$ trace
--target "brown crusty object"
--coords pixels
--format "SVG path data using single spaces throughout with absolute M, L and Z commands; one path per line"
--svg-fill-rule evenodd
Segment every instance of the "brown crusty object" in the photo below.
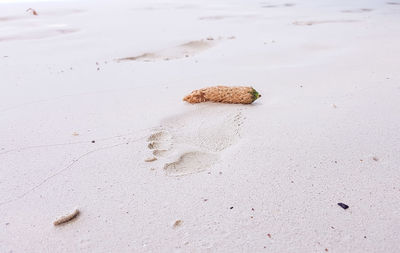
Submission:
M 220 86 L 216 86 L 214 87 L 210 87 L 192 91 L 191 93 L 183 98 L 184 101 L 191 103 L 196 103 L 207 102 L 207 101 L 220 103 L 243 104 L 250 104 L 252 103 L 261 96 L 254 88 L 250 87 L 246 87 L 240 86 L 236 87 Z

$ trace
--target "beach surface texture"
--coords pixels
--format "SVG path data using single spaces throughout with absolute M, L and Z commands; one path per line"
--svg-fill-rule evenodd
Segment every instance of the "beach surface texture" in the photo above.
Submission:
M 0 252 L 306 252 L 400 252 L 400 1 L 327 0 L 323 1 L 206 0 L 20 1 L 0 0 Z M 252 87 L 263 96 L 249 104 L 188 103 L 181 100 L 193 91 L 212 86 L 235 86 Z

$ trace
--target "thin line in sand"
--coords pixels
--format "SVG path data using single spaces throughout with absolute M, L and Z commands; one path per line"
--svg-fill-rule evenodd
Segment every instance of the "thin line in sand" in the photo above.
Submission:
M 70 169 L 78 162 L 85 157 L 89 155 L 102 150 L 111 149 L 120 146 L 130 144 L 131 142 L 135 142 L 140 140 L 145 139 L 145 137 L 141 137 L 134 140 L 116 144 L 96 149 L 85 153 L 81 155 L 75 159 L 68 165 L 55 173 L 49 176 L 44 179 L 39 183 L 30 189 L 19 195 L 18 196 L 2 202 L 0 202 L 0 206 L 16 201 L 24 197 L 30 193 L 34 191 L 47 182 L 51 179 Z

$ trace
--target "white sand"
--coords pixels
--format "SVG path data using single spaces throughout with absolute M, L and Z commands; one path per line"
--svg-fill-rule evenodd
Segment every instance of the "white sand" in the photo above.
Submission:
M 400 252 L 400 1 L 325 1 L 210 1 L 127 1 L 88 1 L 0 3 L 0 252 L 331 252 Z M 264 96 L 250 106 L 209 104 L 189 105 L 180 100 L 193 89 L 216 84 L 231 85 L 252 85 Z M 58 227 L 52 226 L 55 219 L 70 212 L 76 207 L 82 212 L 75 220 Z M 153 152 L 157 161 L 144 162 Z M 337 202 L 345 203 L 351 207 L 344 211 Z M 24 11 L 34 7 L 38 17 Z M 131 56 L 134 60 L 116 61 Z

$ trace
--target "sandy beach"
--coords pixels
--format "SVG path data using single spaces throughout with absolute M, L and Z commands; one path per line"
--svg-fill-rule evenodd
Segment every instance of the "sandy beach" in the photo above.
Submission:
M 0 1 L 0 252 L 360 252 L 400 252 L 400 1 L 346 1 L 342 0 L 310 1 L 223 0 L 79 1 Z M 193 90 L 215 85 L 252 86 L 263 95 L 252 104 L 186 103 L 181 99 Z M 343 203 L 349 207 L 345 210 L 337 203 Z

